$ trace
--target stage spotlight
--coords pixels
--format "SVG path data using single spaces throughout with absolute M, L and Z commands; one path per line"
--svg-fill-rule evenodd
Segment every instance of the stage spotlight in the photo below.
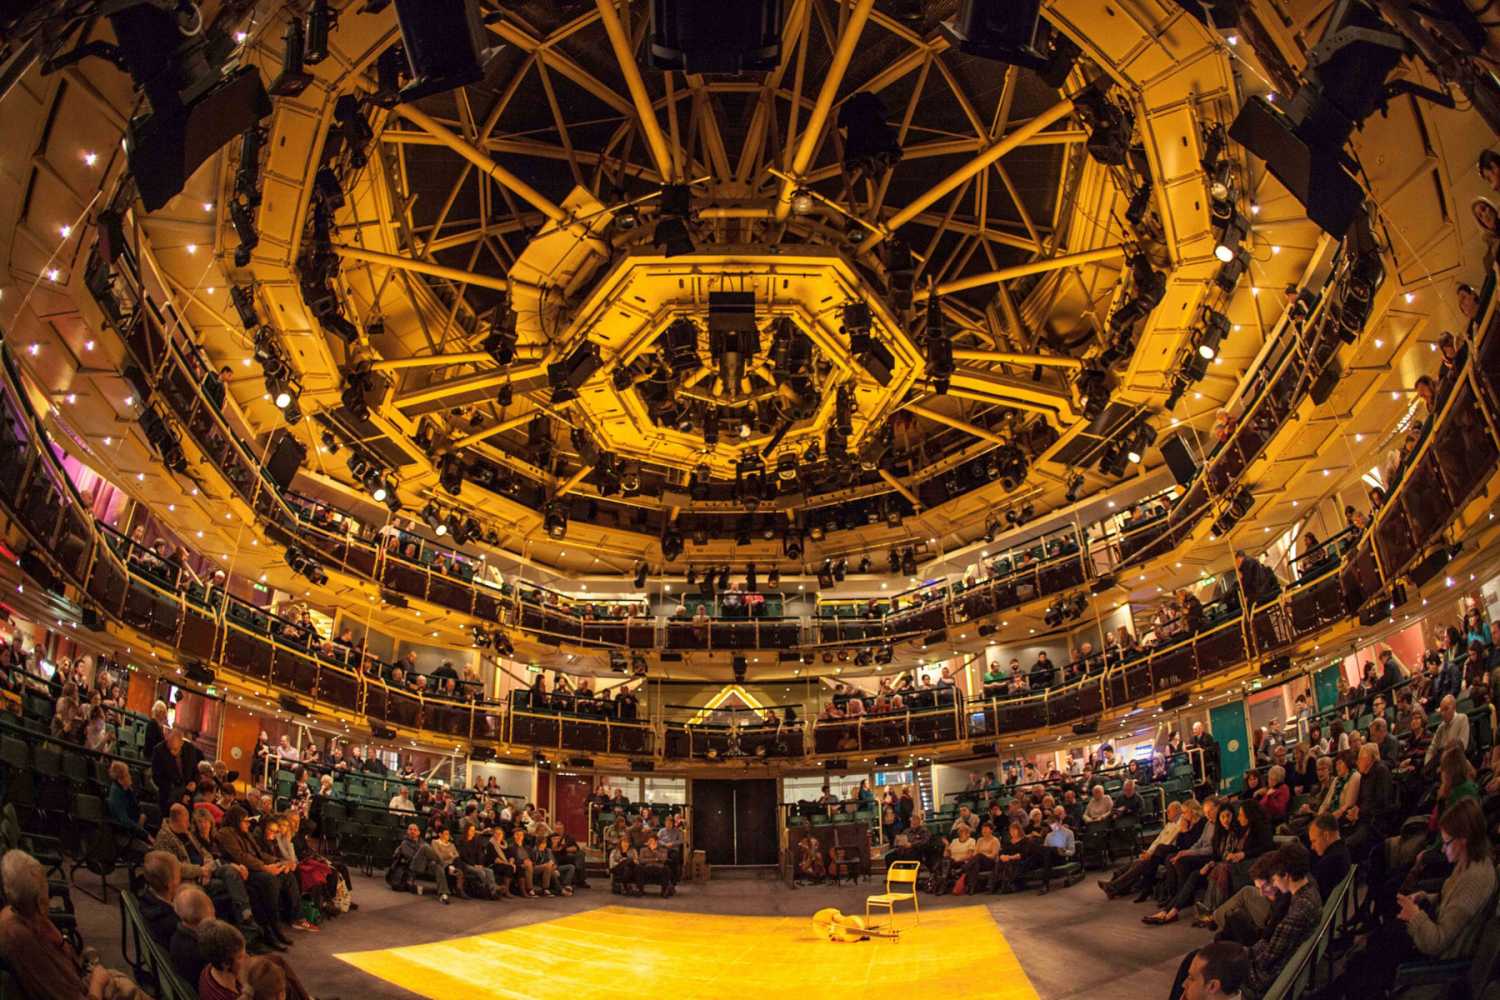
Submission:
M 900 552 L 895 547 L 888 552 L 887 563 L 888 572 L 893 575 L 901 572 L 902 566 L 902 560 Z
M 247 332 L 260 328 L 260 321 L 254 299 L 254 292 L 250 287 L 237 285 L 231 287 L 230 292 L 231 299 L 242 325 Z
M 888 386 L 893 376 L 895 364 L 894 355 L 884 343 L 872 335 L 871 317 L 868 305 L 862 302 L 852 302 L 845 305 L 841 314 L 842 320 L 841 331 L 849 337 L 850 351 L 855 360 L 882 386 Z M 850 431 L 843 430 L 842 425 L 840 430 L 847 436 Z
M 633 583 L 636 590 L 641 590 L 645 588 L 647 579 L 649 572 L 649 567 L 644 562 L 637 565 L 634 575 Z
M 462 456 L 451 451 L 443 457 L 440 463 L 440 484 L 445 491 L 456 496 L 460 494 L 465 474 L 465 464 Z
M 567 532 L 568 520 L 563 506 L 558 501 L 551 501 L 544 507 L 544 528 L 549 536 L 555 539 L 561 539 L 565 537 Z
M 879 97 L 867 91 L 860 91 L 847 98 L 839 109 L 837 124 L 845 133 L 842 162 L 846 173 L 854 177 L 879 178 L 901 160 L 902 152 L 897 132 L 886 122 L 886 110 Z
M 927 372 L 932 381 L 933 391 L 940 395 L 947 393 L 950 381 L 955 369 L 953 346 L 950 333 L 947 329 L 942 312 L 940 299 L 935 294 L 928 299 L 925 337 Z
M 419 515 L 424 523 L 432 530 L 437 531 L 440 527 L 442 523 L 439 509 L 434 502 L 429 501 L 421 510 Z
M 306 37 L 303 22 L 294 16 L 289 20 L 284 39 L 284 46 L 280 70 L 269 88 L 271 94 L 280 97 L 296 97 L 306 90 L 313 80 L 312 74 L 306 71 L 304 64 Z
M 1226 263 L 1222 264 L 1214 278 L 1215 284 L 1222 290 L 1226 292 L 1232 291 L 1249 269 L 1251 258 L 1249 250 L 1241 247 L 1235 255 Z
M 552 389 L 552 403 L 556 405 L 577 398 L 578 392 L 603 365 L 598 345 L 591 341 L 585 340 L 564 360 L 547 366 L 548 383 Z
M 727 564 L 720 568 L 717 583 L 717 587 L 720 592 L 728 591 L 729 587 L 730 568 Z
M 915 551 L 913 547 L 909 546 L 902 551 L 900 558 L 900 562 L 901 572 L 910 577 L 915 577 L 917 573 L 918 567 L 915 555 Z
M 1104 90 L 1108 85 L 1107 79 L 1101 76 L 1093 81 L 1073 99 L 1075 111 L 1088 130 L 1087 151 L 1096 162 L 1106 166 L 1120 166 L 1127 162 L 1133 125 L 1133 117 L 1108 97 Z
M 774 590 L 780 586 L 780 576 L 779 569 L 774 568 L 769 571 L 767 578 L 767 583 L 768 587 Z
M 1156 441 L 1156 432 L 1142 416 L 1131 434 L 1126 447 L 1126 457 L 1131 464 L 1140 464 L 1148 447 Z
M 1085 482 L 1085 478 L 1081 472 L 1074 471 L 1067 476 L 1065 501 L 1070 504 L 1075 503 L 1080 499 Z
M 240 156 L 236 169 L 234 188 L 234 198 L 242 201 L 252 208 L 258 207 L 261 202 L 260 179 L 260 153 L 266 138 L 266 131 L 257 125 L 253 125 L 243 131 Z
M 794 529 L 789 529 L 783 536 L 782 542 L 783 552 L 787 558 L 795 561 L 801 559 L 804 549 L 802 537 Z
M 517 343 L 516 316 L 509 302 L 501 302 L 494 306 L 488 317 L 488 331 L 482 345 L 484 350 L 492 355 L 499 366 L 507 366 L 514 362 Z
M 1104 369 L 1089 364 L 1081 369 L 1075 381 L 1075 385 L 1079 394 L 1081 408 L 1086 419 L 1093 420 L 1102 415 L 1109 401 L 1111 390 L 1109 375 Z
M 259 242 L 258 232 L 252 210 L 246 203 L 236 199 L 229 202 L 229 209 L 231 222 L 239 242 L 234 252 L 233 259 L 236 267 L 247 267 L 252 255 Z
M 1204 307 L 1202 316 L 1204 324 L 1196 339 L 1196 345 L 1199 355 L 1206 360 L 1213 360 L 1217 355 L 1223 341 L 1229 332 L 1230 326 L 1228 319 L 1224 314 L 1210 307 Z
M 667 364 L 677 378 L 681 378 L 698 370 L 702 365 L 698 352 L 699 328 L 691 319 L 681 318 L 671 323 L 663 333 L 664 351 Z
M 395 0 L 396 14 L 412 80 L 400 92 L 401 102 L 411 102 L 430 95 L 457 89 L 482 79 L 486 64 L 500 50 L 484 48 L 486 33 L 481 21 L 478 0 Z
M 1240 248 L 1242 242 L 1247 233 L 1247 227 L 1236 211 L 1228 217 L 1222 226 L 1214 250 L 1214 256 L 1222 263 L 1227 263 L 1234 259 Z
M 678 530 L 669 526 L 663 533 L 660 542 L 664 561 L 669 562 L 675 561 L 681 556 L 684 546 L 683 536 Z M 695 571 L 689 570 L 689 583 L 693 582 L 692 577 Z
M 329 39 L 330 29 L 336 20 L 330 9 L 328 0 L 312 0 L 306 18 L 304 62 L 311 65 L 317 65 L 326 59 L 329 53 Z

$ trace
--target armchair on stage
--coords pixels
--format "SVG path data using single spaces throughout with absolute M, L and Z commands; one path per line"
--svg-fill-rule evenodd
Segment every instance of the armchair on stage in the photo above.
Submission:
M 914 861 L 897 861 L 891 863 L 886 872 L 886 892 L 867 896 L 865 911 L 865 926 L 871 927 L 871 908 L 883 908 L 887 910 L 894 925 L 895 904 L 909 900 L 912 904 L 914 917 L 913 925 L 919 923 L 919 904 L 917 896 L 916 885 L 921 863 Z M 905 886 L 905 890 L 897 890 L 901 886 Z

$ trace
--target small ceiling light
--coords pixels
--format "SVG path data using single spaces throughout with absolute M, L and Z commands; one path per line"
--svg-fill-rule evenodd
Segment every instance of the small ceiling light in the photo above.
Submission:
M 197 249 L 196 244 L 190 244 L 185 245 L 186 252 L 191 255 L 196 253 Z
M 83 160 L 87 166 L 93 167 L 97 162 L 98 157 L 96 153 L 92 151 L 85 151 L 82 155 Z
M 91 339 L 84 342 L 83 347 L 84 351 L 92 351 L 95 347 L 95 341 Z
M 1270 249 L 1273 256 L 1281 253 L 1281 247 L 1278 245 L 1272 245 Z
M 69 392 L 65 397 L 65 402 L 71 405 L 77 402 L 77 398 L 75 393 Z
M 242 30 L 241 30 L 234 33 L 234 39 L 237 44 L 244 44 L 248 39 L 248 33 Z
M 1374 344 L 1377 349 L 1383 348 L 1383 340 L 1378 338 L 1374 340 Z
M 66 224 L 59 227 L 59 231 L 61 238 L 66 239 L 70 237 L 72 230 L 71 226 Z
M 27 347 L 28 353 L 32 356 L 37 356 L 40 350 L 40 346 L 38 342 L 33 342 Z
M 143 473 L 137 473 L 136 477 L 138 481 L 142 481 L 143 482 L 145 478 L 145 474 Z
M 134 399 L 133 395 L 127 395 L 123 401 L 124 405 L 128 407 L 134 405 Z
M 1410 304 L 1416 299 L 1416 292 L 1408 292 L 1404 294 L 1404 299 L 1405 303 Z
M 103 440 L 103 444 L 107 447 L 112 445 L 113 442 L 112 437 L 106 436 Z
M 212 213 L 214 206 L 212 202 L 203 202 L 203 208 L 206 213 Z
M 55 283 L 59 282 L 61 273 L 59 269 L 55 268 L 47 269 L 46 275 L 47 279 L 52 282 Z
M 1226 40 L 1230 46 L 1237 46 L 1239 42 L 1239 36 L 1231 34 L 1227 38 Z

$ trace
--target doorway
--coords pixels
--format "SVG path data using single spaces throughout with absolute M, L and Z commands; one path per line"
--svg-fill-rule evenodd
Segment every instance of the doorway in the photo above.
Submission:
M 694 779 L 692 787 L 692 842 L 695 849 L 704 850 L 708 864 L 724 866 L 774 866 L 778 860 L 776 781 L 772 779 L 725 780 L 721 779 Z

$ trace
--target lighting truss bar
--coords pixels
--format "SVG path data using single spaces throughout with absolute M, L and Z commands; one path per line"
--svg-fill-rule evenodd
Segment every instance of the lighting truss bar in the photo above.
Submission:
M 912 404 L 904 408 L 909 412 L 966 433 L 997 445 L 1010 445 L 1009 439 L 956 418 L 950 417 L 936 410 L 917 404 Z M 889 475 L 882 470 L 882 475 Z
M 955 348 L 953 352 L 954 361 L 970 361 L 1003 363 L 1026 367 L 1034 366 L 1056 367 L 1079 371 L 1083 366 L 1083 361 L 1072 357 L 1049 355 L 1041 355 L 971 349 Z
M 971 178 L 979 174 L 1012 150 L 1024 144 L 1049 126 L 1072 113 L 1074 105 L 1071 99 L 1065 99 L 1052 106 L 980 153 L 922 194 L 916 197 L 887 221 L 880 232 L 873 233 L 858 245 L 857 252 L 864 254 L 937 201 Z
M 508 279 L 480 274 L 431 262 L 335 243 L 332 248 L 336 254 L 345 259 L 365 262 L 451 280 L 480 287 L 503 291 L 508 291 L 512 285 Z
M 516 429 L 524 426 L 530 422 L 535 413 L 530 412 L 514 417 L 457 439 L 449 446 L 454 450 L 461 450 L 488 438 L 512 429 Z
M 939 296 L 1003 282 L 1030 275 L 1122 257 L 1125 253 L 1124 245 L 1113 245 L 1042 259 L 957 279 L 939 285 L 936 290 Z M 931 294 L 925 289 L 917 292 L 914 301 L 923 301 Z
M 917 495 L 907 487 L 891 472 L 883 468 L 878 471 L 882 479 L 901 495 L 910 502 L 915 510 L 920 510 L 922 505 Z
M 838 90 L 843 80 L 857 44 L 874 6 L 874 0 L 856 0 L 842 32 L 812 110 L 794 153 L 790 171 L 792 178 L 801 177 L 811 165 Z M 775 216 L 778 221 L 786 219 L 789 215 L 792 196 L 796 186 L 795 179 L 783 179 L 775 208 Z
M 662 179 L 669 183 L 676 179 L 672 156 L 641 75 L 631 40 L 615 7 L 614 0 L 597 0 L 598 10 L 635 108 L 636 119 L 640 124 L 655 165 Z
M 548 360 L 545 356 L 536 362 L 485 373 L 475 376 L 465 376 L 396 397 L 393 402 L 398 407 L 408 407 L 446 398 L 450 396 L 499 386 L 511 382 L 519 382 L 546 374 Z

